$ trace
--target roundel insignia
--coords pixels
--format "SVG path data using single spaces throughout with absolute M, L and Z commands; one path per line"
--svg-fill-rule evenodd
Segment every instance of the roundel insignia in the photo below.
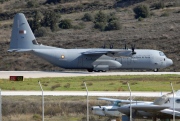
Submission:
M 61 55 L 61 58 L 64 59 L 66 57 L 63 55 Z

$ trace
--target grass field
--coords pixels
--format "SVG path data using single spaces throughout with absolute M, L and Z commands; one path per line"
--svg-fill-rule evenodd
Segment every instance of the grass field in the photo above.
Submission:
M 39 86 L 38 81 L 40 81 L 45 91 L 53 90 L 58 91 L 84 91 L 85 89 L 83 81 L 85 81 L 88 87 L 89 92 L 90 91 L 126 91 L 128 90 L 127 83 L 128 81 L 133 91 L 171 91 L 170 82 L 172 82 L 175 90 L 178 90 L 179 88 L 180 79 L 180 75 L 159 75 L 139 76 L 131 76 L 127 75 L 125 76 L 99 76 L 91 77 L 93 76 L 81 77 L 71 77 L 51 78 L 43 78 L 31 79 L 33 78 L 26 79 L 25 77 L 24 81 L 14 82 L 16 81 L 11 81 L 4 79 L 0 79 L 0 88 L 3 90 L 40 90 Z

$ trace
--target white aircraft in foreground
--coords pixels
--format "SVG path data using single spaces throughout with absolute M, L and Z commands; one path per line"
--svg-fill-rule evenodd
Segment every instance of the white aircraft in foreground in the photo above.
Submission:
M 95 71 L 106 71 L 110 69 L 151 69 L 155 71 L 158 71 L 158 69 L 165 68 L 173 64 L 172 60 L 166 57 L 164 53 L 158 50 L 138 49 L 135 50 L 133 46 L 132 49 L 115 49 L 99 48 L 77 49 L 66 49 L 49 46 L 46 46 L 38 43 L 23 13 L 19 13 L 15 15 L 14 20 L 11 37 L 9 52 L 28 52 L 33 54 L 47 61 L 52 64 L 62 68 L 69 69 L 86 69 L 90 72 Z
M 176 92 L 174 98 L 173 97 L 172 93 L 167 94 L 162 96 L 158 98 L 152 103 L 149 104 L 139 103 L 136 104 L 136 103 L 131 104 L 132 110 L 132 117 L 133 119 L 138 118 L 146 118 L 153 119 L 153 121 L 156 121 L 157 117 L 158 118 L 162 120 L 169 120 L 173 118 L 173 114 L 175 114 L 175 118 L 176 118 L 180 119 L 180 90 Z M 130 114 L 130 104 L 126 105 L 124 105 L 120 107 L 118 107 L 118 111 L 119 111 L 124 114 L 126 114 L 129 118 Z M 174 101 L 174 106 L 173 104 Z
M 116 117 L 120 117 L 122 114 L 122 113 L 118 111 L 118 108 L 126 104 L 130 104 L 130 102 L 134 103 L 138 104 L 136 103 L 145 104 L 152 104 L 153 102 L 138 101 L 122 100 L 118 99 L 106 98 L 98 98 L 98 100 L 103 100 L 111 102 L 111 104 L 106 106 L 92 106 L 92 107 L 91 109 L 93 114 L 100 116 Z

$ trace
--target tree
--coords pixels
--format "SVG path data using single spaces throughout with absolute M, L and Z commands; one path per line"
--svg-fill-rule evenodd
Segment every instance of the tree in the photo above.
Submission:
M 147 5 L 141 5 L 143 4 L 136 6 L 133 10 L 136 15 L 135 14 L 135 18 L 139 18 L 140 17 L 145 18 L 149 17 L 150 14 L 149 9 Z

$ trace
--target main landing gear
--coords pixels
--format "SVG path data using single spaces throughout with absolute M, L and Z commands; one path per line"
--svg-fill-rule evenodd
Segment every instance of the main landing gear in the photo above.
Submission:
M 154 72 L 158 72 L 158 68 L 156 68 L 155 67 Z
M 99 70 L 87 69 L 88 72 L 94 72 L 92 71 L 97 72 L 106 72 L 106 70 Z

